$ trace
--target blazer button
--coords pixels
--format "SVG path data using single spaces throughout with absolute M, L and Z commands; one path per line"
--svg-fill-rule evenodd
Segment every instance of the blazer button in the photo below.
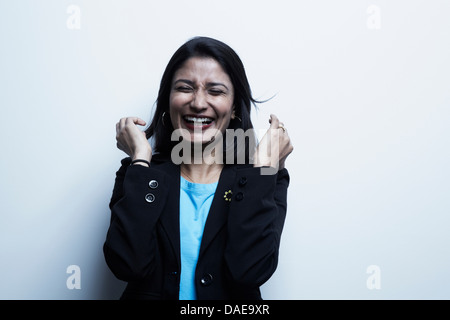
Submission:
M 152 189 L 156 189 L 158 186 L 158 182 L 155 180 L 151 180 L 149 183 L 149 187 Z
M 206 286 L 212 285 L 211 284 L 213 280 L 213 276 L 210 274 L 206 274 L 200 279 L 201 285 Z
M 245 177 L 241 177 L 239 181 L 239 185 L 242 186 L 244 186 L 247 182 L 247 178 Z
M 243 200 L 244 196 L 245 195 L 241 192 L 240 192 L 236 194 L 235 198 L 238 202 L 239 201 Z
M 150 203 L 154 202 L 155 201 L 155 197 L 154 194 L 150 193 L 149 193 L 145 196 L 145 200 Z

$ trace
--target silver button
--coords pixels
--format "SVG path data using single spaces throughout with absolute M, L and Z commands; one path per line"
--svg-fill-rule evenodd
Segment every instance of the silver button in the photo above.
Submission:
M 158 182 L 155 180 L 151 180 L 149 183 L 149 187 L 152 189 L 156 189 L 158 186 Z
M 154 194 L 150 193 L 149 193 L 145 196 L 145 200 L 150 203 L 154 202 L 155 198 Z
M 213 276 L 210 274 L 204 274 L 200 281 L 201 285 L 206 286 L 212 285 L 211 284 L 213 280 Z

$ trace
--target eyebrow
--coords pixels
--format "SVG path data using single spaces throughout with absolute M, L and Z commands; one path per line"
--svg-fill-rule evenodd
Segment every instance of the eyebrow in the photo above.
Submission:
M 207 87 L 218 86 L 222 86 L 229 90 L 227 86 L 225 84 L 218 82 L 208 82 L 207 85 Z M 174 82 L 174 85 L 180 82 L 185 83 L 189 85 L 194 86 L 194 82 L 190 80 L 184 79 L 179 79 Z

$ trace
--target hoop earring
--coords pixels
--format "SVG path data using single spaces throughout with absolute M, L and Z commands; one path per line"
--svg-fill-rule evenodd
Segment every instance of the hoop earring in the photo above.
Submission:
M 164 115 L 165 117 L 166 112 L 163 112 L 162 117 L 161 115 L 162 122 L 164 127 L 166 127 L 164 120 Z
M 232 119 L 234 120 L 236 118 L 241 122 L 242 122 L 241 118 L 240 118 L 236 116 L 234 110 L 232 114 Z

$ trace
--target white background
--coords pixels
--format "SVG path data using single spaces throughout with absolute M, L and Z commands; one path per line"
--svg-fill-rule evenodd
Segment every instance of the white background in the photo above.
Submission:
M 1 108 L 0 223 L 0 299 L 118 299 L 125 284 L 113 277 L 104 261 L 102 247 L 109 222 L 109 202 L 116 172 L 124 155 L 115 147 L 115 124 L 122 116 L 137 116 L 150 121 L 162 73 L 173 52 L 189 38 L 198 35 L 214 37 L 232 46 L 244 61 L 255 98 L 275 97 L 253 113 L 255 128 L 267 128 L 269 114 L 274 113 L 285 123 L 295 148 L 287 163 L 291 176 L 288 200 L 288 214 L 283 235 L 278 270 L 262 288 L 264 299 L 450 299 L 449 201 L 450 160 L 450 0 L 391 0 L 251 1 L 247 0 L 207 1 L 70 0 L 12 1 L 0 0 L 0 104 Z M 81 270 L 81 289 L 68 290 L 66 267 L 77 264 Z M 370 290 L 366 284 L 370 264 L 380 266 L 381 288 Z M 71 16 L 66 9 L 73 4 L 80 8 L 80 29 L 69 29 L 66 23 Z M 372 5 L 380 15 L 375 18 Z

